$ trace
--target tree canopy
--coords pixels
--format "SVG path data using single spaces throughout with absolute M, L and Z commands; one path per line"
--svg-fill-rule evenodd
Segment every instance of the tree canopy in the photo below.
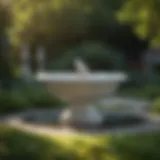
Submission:
M 159 48 L 160 38 L 160 1 L 158 0 L 127 0 L 124 4 L 122 8 L 118 13 L 117 16 L 119 20 L 123 23 L 127 23 L 132 25 L 135 32 L 143 39 L 147 39 L 151 41 L 151 45 L 155 46 L 156 47 L 158 46 Z
M 61 41 L 63 42 L 73 38 L 75 39 L 80 35 L 86 34 L 91 28 L 91 26 L 98 26 L 103 24 L 110 25 L 116 23 L 114 11 L 119 9 L 122 0 L 114 0 L 110 1 L 98 0 L 47 0 L 49 1 L 43 0 L 14 0 L 11 7 L 12 11 L 13 25 L 10 31 L 10 34 L 13 39 L 15 43 L 19 43 L 23 41 L 39 41 L 39 43 L 43 43 L 47 41 L 57 41 L 55 42 Z
M 122 17 L 122 13 L 126 16 L 124 8 L 132 0 L 65 0 L 12 0 L 7 8 L 0 4 L 0 10 L 1 26 L 5 25 L 13 43 L 16 47 L 16 53 L 19 47 L 25 43 L 27 43 L 33 48 L 42 44 L 46 49 L 48 58 L 52 58 L 57 55 L 65 53 L 69 50 L 76 45 L 80 45 L 83 41 L 90 40 L 102 42 L 107 46 L 108 44 L 114 47 L 131 54 L 133 52 L 138 54 L 141 49 L 141 43 L 136 36 L 132 32 L 132 28 L 124 25 L 119 24 L 119 21 L 117 21 L 116 14 L 124 4 L 126 4 L 123 8 L 123 12 L 120 12 Z M 130 15 L 127 13 L 128 17 Z M 8 26 L 10 27 L 8 31 Z M 122 20 L 123 18 L 119 18 Z

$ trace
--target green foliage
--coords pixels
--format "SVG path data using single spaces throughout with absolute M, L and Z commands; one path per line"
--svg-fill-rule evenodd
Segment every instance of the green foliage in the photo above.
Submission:
M 143 88 L 143 86 L 140 88 L 133 88 L 135 87 L 131 88 L 127 88 L 123 89 L 120 90 L 120 94 L 127 96 L 140 98 L 144 98 L 149 100 L 153 100 L 157 98 L 158 96 L 159 98 L 160 92 L 160 86 L 158 85 L 148 85 L 144 86 Z
M 160 86 L 159 84 L 160 80 L 160 76 L 156 74 L 145 73 L 139 72 L 129 72 L 128 75 L 128 81 L 121 86 L 119 92 L 123 95 L 133 97 L 151 99 L 151 100 L 157 98 L 160 94 Z
M 153 101 L 153 103 L 151 107 L 151 109 L 153 113 L 157 113 L 160 114 L 160 98 L 159 97 L 157 98 Z
M 132 24 L 134 28 L 136 33 L 143 39 L 148 38 L 152 40 L 152 44 L 158 47 L 159 47 L 160 37 L 160 29 L 159 31 L 160 25 L 159 21 L 160 17 L 160 2 L 157 0 L 128 0 L 124 5 L 118 14 L 118 17 L 121 22 L 126 23 Z
M 2 32 L 7 30 L 5 29 L 9 29 L 8 28 L 11 24 L 11 15 L 10 8 L 6 5 L 7 6 L 3 5 L 6 3 L 3 4 L 2 0 L 0 3 L 0 33 L 4 33 Z
M 0 94 L 0 113 L 2 113 L 18 111 L 26 109 L 30 107 L 32 107 L 32 105 L 29 100 L 20 93 L 15 91 L 10 91 L 12 92 L 6 91 L 1 91 Z
M 33 135 L 28 134 L 14 129 L 6 128 L 8 127 L 2 128 L 1 126 L 0 137 L 1 144 L 0 155 L 1 159 L 5 160 L 9 160 L 14 158 L 18 160 L 22 159 L 27 160 L 27 159 L 34 160 L 47 160 L 54 159 L 54 152 L 57 152 L 58 155 L 58 145 L 55 144 L 49 139 L 41 137 L 37 137 Z
M 51 137 L 36 135 L 31 133 L 27 133 L 16 129 L 0 125 L 0 159 L 4 160 L 8 160 L 15 159 L 19 160 L 23 159 L 26 160 L 30 159 L 31 160 L 130 160 L 160 160 L 160 154 L 159 150 L 160 144 L 160 136 L 159 132 L 157 133 L 143 133 L 135 135 L 128 135 L 111 136 L 113 137 L 107 136 L 90 136 L 84 135 L 76 136 L 70 135 L 72 136 L 55 136 Z
M 33 59 L 34 59 L 35 48 L 40 45 L 45 46 L 46 50 L 46 55 L 47 59 L 49 59 L 60 54 L 65 54 L 65 49 L 71 46 L 73 46 L 85 40 L 99 40 L 108 43 L 113 44 L 118 48 L 122 49 L 127 50 L 124 44 L 128 39 L 132 41 L 132 34 L 126 28 L 118 24 L 115 13 L 121 6 L 124 0 L 86 0 L 67 0 L 69 1 L 61 0 L 47 0 L 49 1 L 41 0 L 15 0 L 11 2 L 11 4 L 8 8 L 7 12 L 9 21 L 12 22 L 9 29 L 7 30 L 14 45 L 14 52 L 18 52 L 22 44 L 27 43 L 31 46 L 32 56 L 33 63 L 35 63 Z M 33 64 L 33 68 L 35 67 Z
M 150 132 L 152 133 L 143 133 L 136 135 L 137 134 L 128 136 L 125 135 L 117 137 L 112 137 L 110 145 L 111 145 L 112 150 L 115 154 L 118 160 L 159 160 L 160 158 L 160 154 L 159 150 L 160 144 L 160 133 L 154 133 Z
M 152 73 L 144 73 L 140 71 L 141 72 L 137 72 L 137 71 L 135 72 L 130 72 L 128 73 L 129 79 L 127 83 L 128 86 L 132 86 L 133 88 L 135 87 L 139 87 L 137 88 L 141 87 L 144 87 L 148 85 L 158 85 L 160 81 L 160 76 L 158 74 Z
M 15 87 L 13 91 L 3 91 L 5 90 L 0 91 L 0 113 L 13 112 L 18 111 L 35 108 L 58 108 L 64 106 L 64 103 L 58 98 L 53 95 L 50 94 L 45 88 L 40 85 L 32 84 L 29 85 L 31 86 L 27 85 L 19 88 Z
M 57 137 L 52 138 L 45 136 L 41 136 L 23 132 L 15 129 L 3 126 L 0 126 L 0 159 L 5 160 L 9 160 L 13 159 L 22 160 L 22 159 L 27 160 L 98 160 L 96 159 L 105 160 L 113 160 L 111 156 L 112 155 L 106 154 L 107 148 L 103 143 L 97 140 L 93 141 L 84 137 L 80 138 L 73 137 L 72 139 L 68 137 L 59 137 L 60 141 Z M 92 137 L 87 137 L 90 138 Z
M 73 63 L 74 65 L 74 59 L 78 57 L 82 58 L 87 65 L 88 65 L 91 70 L 97 70 L 112 69 L 110 70 L 123 69 L 124 67 L 124 60 L 123 54 L 115 50 L 110 47 L 107 47 L 102 43 L 94 41 L 87 41 L 89 42 L 85 42 L 78 46 L 73 48 L 63 55 L 59 57 L 51 64 L 50 68 L 55 69 L 64 69 L 62 70 L 70 69 L 74 69 Z
M 47 58 L 49 58 L 64 52 L 63 48 L 75 45 L 84 40 L 98 40 L 108 42 L 114 45 L 127 50 L 121 42 L 125 42 L 125 47 L 127 41 L 132 39 L 132 35 L 126 28 L 118 24 L 115 13 L 121 6 L 126 0 L 87 0 L 67 0 L 69 1 L 61 0 L 47 0 L 49 1 L 41 0 L 15 0 L 9 2 L 9 7 L 5 7 L 6 11 L 1 14 L 0 10 L 0 17 L 4 18 L 4 15 L 6 15 L 6 20 L 9 20 L 10 26 L 7 30 L 14 45 L 14 52 L 19 52 L 19 48 L 21 44 L 27 43 L 31 46 L 33 55 L 34 50 L 37 45 L 41 45 L 45 46 L 46 50 Z M 0 9 L 4 7 L 0 5 Z
M 69 1 L 61 0 L 48 0 L 47 2 L 44 0 L 16 0 L 12 2 L 11 10 L 12 14 L 12 18 L 13 24 L 10 29 L 10 35 L 12 39 L 15 44 L 19 44 L 25 41 L 32 43 L 33 42 L 40 43 L 44 43 L 51 40 L 56 41 L 56 44 L 60 42 L 62 43 L 71 39 L 75 39 L 81 35 L 87 34 L 89 30 L 93 26 L 97 26 L 101 25 L 106 26 L 112 26 L 116 24 L 115 10 L 119 9 L 120 6 L 123 0 L 114 0 L 110 1 L 98 0 L 90 0 L 86 1 L 82 0 L 67 0 Z
M 46 108 L 52 107 L 50 108 L 56 107 L 54 108 L 59 107 L 64 105 L 64 104 L 60 99 L 55 96 L 50 94 L 46 88 L 41 85 L 36 85 L 36 83 L 34 87 L 34 85 L 28 86 L 25 87 L 20 90 L 21 93 L 26 97 L 27 97 L 27 98 L 33 106 L 39 108 L 43 108 L 48 107 Z
M 45 0 L 32 0 L 34 1 L 18 0 L 20 1 L 15 1 L 12 3 L 12 7 L 13 19 L 14 26 L 10 31 L 10 33 L 14 41 L 18 43 L 25 38 L 25 41 L 27 41 L 31 42 L 35 40 L 41 42 L 45 42 L 46 39 L 56 37 L 56 41 L 68 39 L 70 35 L 70 37 L 74 37 L 74 35 L 76 35 L 85 31 L 88 25 L 87 21 L 88 15 L 92 9 L 91 5 L 83 1 L 84 2 L 69 0 L 70 1 L 58 0 L 50 0 L 46 2 Z M 77 20 L 78 18 L 78 22 L 77 24 Z

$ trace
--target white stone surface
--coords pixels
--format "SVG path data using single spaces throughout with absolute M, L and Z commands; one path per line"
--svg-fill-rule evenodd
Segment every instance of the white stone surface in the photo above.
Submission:
M 66 109 L 62 114 L 60 118 L 61 122 L 64 123 L 73 122 L 74 124 L 89 125 L 99 125 L 101 124 L 103 120 L 103 116 L 95 107 L 91 106 L 86 106 L 86 107 L 70 108 Z
M 147 112 L 149 108 L 152 103 L 152 102 L 148 100 L 132 98 L 124 97 L 109 97 L 99 102 L 100 106 L 107 110 L 112 110 L 132 112 Z
M 78 59 L 75 59 L 74 64 L 76 71 L 80 73 L 81 74 L 85 74 L 83 73 L 88 74 L 90 72 L 90 68 L 89 70 L 88 66 L 86 66 L 86 65 L 80 58 L 76 58 Z
M 93 73 L 89 72 L 89 74 L 85 74 L 70 72 L 69 73 L 65 72 L 57 72 L 59 73 L 51 72 L 52 73 L 46 72 L 40 72 L 37 76 L 37 80 L 45 84 L 49 91 L 54 94 L 61 98 L 61 99 L 70 102 L 73 107 L 69 108 L 68 110 L 64 111 L 61 117 L 61 121 L 66 122 L 66 123 L 70 121 L 75 124 L 94 125 L 102 124 L 100 123 L 103 121 L 103 117 L 102 113 L 100 113 L 92 106 L 87 106 L 87 104 L 97 100 L 98 99 L 105 96 L 114 94 L 122 81 L 123 83 L 127 78 L 127 76 L 123 73 L 105 73 L 101 72 Z
M 36 77 L 38 81 L 45 82 L 46 82 L 50 81 L 54 83 L 59 82 L 71 82 L 69 83 L 75 82 L 79 82 L 83 83 L 88 82 L 95 82 L 99 83 L 106 82 L 110 81 L 121 82 L 125 81 L 127 79 L 127 75 L 123 73 L 102 72 L 98 72 L 94 73 L 86 74 L 83 76 L 82 74 L 71 72 L 39 72 Z
M 37 80 L 45 84 L 49 91 L 54 94 L 58 96 L 62 99 L 74 105 L 82 103 L 89 103 L 94 100 L 94 101 L 102 97 L 114 94 L 119 86 L 121 82 L 125 81 L 127 77 L 126 76 L 125 74 L 121 73 L 93 73 L 82 75 L 83 74 L 71 73 L 54 73 L 40 72 L 37 76 Z

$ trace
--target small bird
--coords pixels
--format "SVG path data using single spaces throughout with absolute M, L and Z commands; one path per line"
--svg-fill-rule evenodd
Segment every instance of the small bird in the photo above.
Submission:
M 90 70 L 86 65 L 80 58 L 76 58 L 74 61 L 74 64 L 76 71 L 83 74 L 84 73 L 89 73 L 90 71 Z

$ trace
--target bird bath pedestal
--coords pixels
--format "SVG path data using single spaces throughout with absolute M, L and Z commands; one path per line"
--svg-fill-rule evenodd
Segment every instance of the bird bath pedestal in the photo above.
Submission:
M 93 104 L 93 102 L 102 98 L 105 96 L 114 94 L 119 86 L 121 82 L 125 81 L 126 79 L 126 75 L 122 73 L 86 73 L 82 74 L 78 73 L 71 73 L 63 72 L 65 73 L 45 72 L 40 72 L 37 76 L 38 81 L 44 83 L 48 90 L 49 91 L 64 100 L 70 103 L 71 105 L 62 114 L 60 118 L 61 122 L 66 124 L 70 124 L 88 126 L 96 126 L 102 123 L 103 119 L 102 113 L 99 112 L 96 107 L 90 105 L 88 104 Z

